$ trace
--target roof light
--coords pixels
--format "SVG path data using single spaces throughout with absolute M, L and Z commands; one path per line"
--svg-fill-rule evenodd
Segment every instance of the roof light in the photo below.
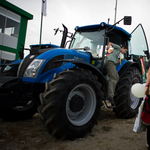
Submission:
M 103 23 L 101 23 L 101 26 L 104 27 L 106 25 Z

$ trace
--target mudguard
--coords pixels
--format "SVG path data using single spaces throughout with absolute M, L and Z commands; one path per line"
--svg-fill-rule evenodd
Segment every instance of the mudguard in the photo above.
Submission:
M 120 63 L 117 67 L 117 69 L 120 79 L 121 79 L 123 75 L 130 66 L 133 66 L 139 69 L 141 73 L 142 76 L 142 70 L 140 65 L 138 64 L 140 63 L 134 62 L 124 60 L 121 62 L 121 66 Z
M 69 62 L 75 64 L 77 67 L 87 69 L 89 70 L 98 77 L 98 81 L 103 85 L 101 86 L 106 88 L 107 86 L 107 80 L 106 79 L 100 71 L 92 65 L 86 62 L 72 59 L 64 59 L 62 60 L 55 61 L 55 63 L 60 62 Z

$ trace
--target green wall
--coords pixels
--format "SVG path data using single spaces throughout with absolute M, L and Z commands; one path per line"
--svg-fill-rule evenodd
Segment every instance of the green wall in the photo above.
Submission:
M 0 50 L 6 51 L 14 53 L 16 53 L 16 61 L 19 57 L 19 51 L 23 51 L 19 49 L 22 48 L 21 44 L 24 45 L 25 45 L 25 43 L 26 33 L 28 20 L 33 19 L 33 15 L 32 15 L 29 13 L 14 5 L 4 0 L 0 0 L 0 6 L 11 11 L 15 13 L 21 17 L 20 24 L 19 36 L 18 37 L 17 49 L 11 48 L 6 46 L 0 45 Z

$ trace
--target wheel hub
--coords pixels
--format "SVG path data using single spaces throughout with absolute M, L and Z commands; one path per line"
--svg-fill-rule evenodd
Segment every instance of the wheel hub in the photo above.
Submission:
M 78 112 L 83 109 L 84 105 L 84 99 L 80 96 L 76 94 L 71 98 L 71 100 L 69 105 L 72 112 Z
M 80 126 L 84 125 L 92 118 L 96 108 L 96 97 L 95 93 L 93 89 L 90 85 L 86 84 L 80 84 L 76 86 L 70 91 L 70 92 L 67 99 L 66 108 L 66 112 L 68 119 L 72 124 L 76 126 Z

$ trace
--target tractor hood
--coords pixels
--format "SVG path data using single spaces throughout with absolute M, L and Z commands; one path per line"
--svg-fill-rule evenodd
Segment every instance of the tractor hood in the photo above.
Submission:
M 36 58 L 39 59 L 50 59 L 56 56 L 62 55 L 64 56 L 63 59 L 75 59 L 87 62 L 89 62 L 90 56 L 90 54 L 84 51 L 78 50 L 68 49 L 62 48 L 58 48 L 56 49 L 52 49 L 54 50 L 47 51 L 44 53 L 43 53 Z
M 79 50 L 75 50 L 60 48 L 55 48 L 46 51 L 38 55 L 33 55 L 31 54 L 26 57 L 22 62 L 19 67 L 18 72 L 18 77 L 22 77 L 23 81 L 30 82 L 43 82 L 50 81 L 55 73 L 58 74 L 65 69 L 67 69 L 71 68 L 70 66 L 74 67 L 74 64 L 72 64 L 69 62 L 57 62 L 55 61 L 66 59 L 72 59 L 82 61 L 89 63 L 90 63 L 91 55 L 87 52 Z
M 30 45 L 31 49 L 30 54 L 33 55 L 37 55 L 42 53 L 51 49 L 57 48 L 61 47 L 53 44 L 41 44 L 39 47 L 39 44 L 35 44 L 37 45 Z M 40 48 L 40 49 L 39 50 L 39 48 Z

